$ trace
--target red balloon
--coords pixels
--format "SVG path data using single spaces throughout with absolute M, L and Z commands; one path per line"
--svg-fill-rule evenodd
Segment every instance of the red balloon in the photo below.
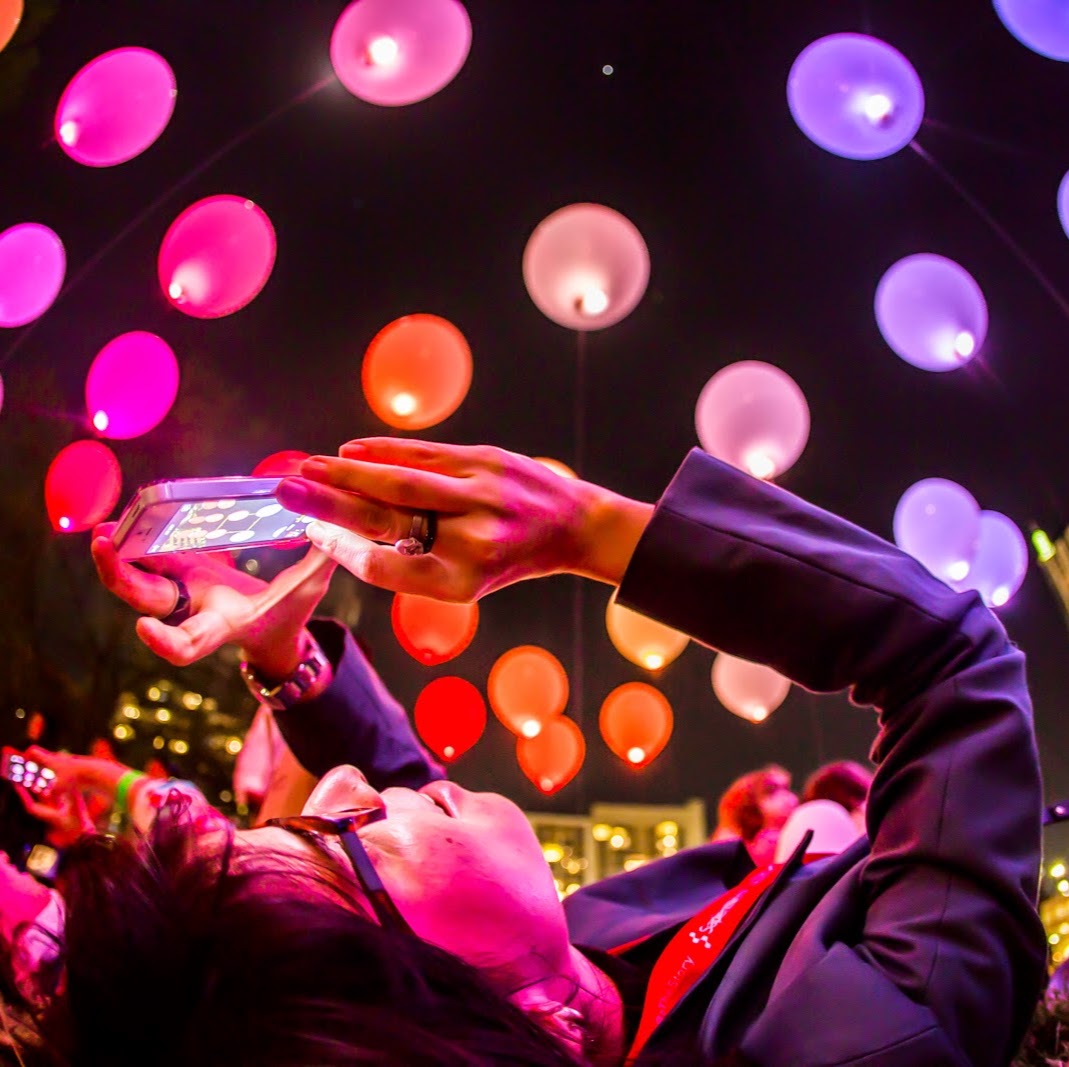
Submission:
M 462 333 L 451 323 L 435 315 L 414 313 L 391 322 L 374 337 L 365 354 L 362 370 L 362 385 L 365 396 L 375 415 L 390 426 L 404 430 L 421 430 L 440 423 L 457 409 L 467 394 L 472 376 L 471 351 Z
M 23 12 L 23 0 L 0 0 L 0 51 L 5 47 L 18 28 Z
M 550 795 L 558 791 L 570 782 L 582 766 L 585 756 L 585 741 L 581 731 L 574 721 L 563 716 L 547 721 L 538 735 L 532 738 L 519 737 L 517 741 L 517 759 L 523 773 L 543 794 Z
M 567 674 L 557 658 L 541 647 L 528 645 L 514 648 L 503 654 L 495 663 L 489 675 L 487 686 L 489 701 L 496 716 L 513 733 L 530 738 L 536 736 L 548 720 L 562 713 L 567 703 L 569 688 Z
M 668 700 L 654 687 L 642 682 L 631 682 L 618 687 L 611 692 L 602 704 L 599 720 L 601 734 L 612 752 L 631 766 L 642 767 L 651 762 L 665 747 L 673 728 L 673 713 Z
M 284 450 L 272 454 L 262 459 L 253 470 L 251 476 L 256 477 L 288 476 L 298 474 L 302 462 L 310 457 L 308 453 L 297 450 Z
M 391 613 L 391 620 L 394 632 L 400 644 L 413 658 L 426 665 L 440 664 L 458 655 L 466 649 L 471 642 L 478 626 L 479 612 L 477 604 L 447 603 L 412 594 L 397 593 L 394 598 Z
M 118 460 L 110 449 L 98 441 L 82 440 L 69 445 L 60 451 L 51 463 L 45 478 L 45 499 L 47 512 L 54 529 L 67 533 L 87 530 L 105 519 L 118 502 L 121 490 L 121 472 Z
M 435 679 L 426 686 L 417 699 L 414 710 L 415 725 L 420 737 L 436 756 L 445 762 L 452 762 L 469 749 L 479 740 L 485 728 L 487 718 L 485 703 L 478 689 L 468 681 L 457 677 L 448 676 Z

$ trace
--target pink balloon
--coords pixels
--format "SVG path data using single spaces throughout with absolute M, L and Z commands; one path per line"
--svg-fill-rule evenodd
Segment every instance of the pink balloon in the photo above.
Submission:
M 77 162 L 94 167 L 109 167 L 126 162 L 146 150 L 162 133 L 173 113 L 177 91 L 175 77 L 168 63 L 157 53 L 139 46 L 113 50 L 98 56 L 80 70 L 69 83 L 58 104 L 54 121 L 56 138 L 64 152 Z
M 808 439 L 810 424 L 808 405 L 802 392 L 790 376 L 775 366 L 759 361 L 742 361 L 721 369 L 705 384 L 696 406 L 695 423 L 700 444 L 710 454 L 759 478 L 773 478 L 790 468 L 800 455 Z
M 770 667 L 719 652 L 714 660 L 711 675 L 712 686 L 718 699 L 729 711 L 753 723 L 764 721 L 784 700 L 790 689 L 791 681 Z
M 231 195 L 216 195 L 194 203 L 176 218 L 163 238 L 158 263 L 159 281 L 166 297 L 177 308 L 194 318 L 215 318 L 231 314 L 251 302 L 267 282 L 274 264 L 276 249 L 275 230 L 265 213 L 250 200 Z
M 457 0 L 355 0 L 343 12 L 335 24 L 330 45 L 331 64 L 340 81 L 354 95 L 370 103 L 386 106 L 406 105 L 428 98 L 449 83 L 463 66 L 470 48 L 471 26 L 466 10 Z
M 647 247 L 637 228 L 623 215 L 603 205 L 579 202 L 552 213 L 537 226 L 527 243 L 523 258 L 523 278 L 532 300 L 548 318 L 567 328 L 586 331 L 607 327 L 623 319 L 635 308 L 645 292 L 649 277 L 650 263 Z
M 117 458 L 107 446 L 97 441 L 81 440 L 67 446 L 59 452 L 50 465 L 45 478 L 45 495 L 47 512 L 54 528 L 63 532 L 75 532 L 89 529 L 106 518 L 118 501 L 121 489 L 121 471 Z
M 35 223 L 22 223 L 0 232 L 0 327 L 15 327 L 24 325 L 39 317 L 52 305 L 63 283 L 66 263 L 63 245 L 58 236 L 46 226 Z
M 94 427 L 102 436 L 114 439 L 126 439 L 140 436 L 157 426 L 170 410 L 178 391 L 179 379 L 178 363 L 170 346 L 153 333 L 134 331 L 116 337 L 97 353 L 88 373 L 85 388 L 87 412 Z

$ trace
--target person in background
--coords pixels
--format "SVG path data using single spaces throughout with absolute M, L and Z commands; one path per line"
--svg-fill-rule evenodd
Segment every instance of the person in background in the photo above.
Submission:
M 818 800 L 832 801 L 842 806 L 851 817 L 859 833 L 865 832 L 865 817 L 869 792 L 873 779 L 873 771 L 857 762 L 849 760 L 841 760 L 822 765 L 807 779 L 802 792 L 802 803 Z
M 744 842 L 755 864 L 760 865 L 771 862 L 782 827 L 799 802 L 791 787 L 791 776 L 786 769 L 776 764 L 770 764 L 760 769 L 747 773 L 736 779 L 721 796 L 717 808 L 717 825 L 710 839 L 714 842 L 739 838 Z

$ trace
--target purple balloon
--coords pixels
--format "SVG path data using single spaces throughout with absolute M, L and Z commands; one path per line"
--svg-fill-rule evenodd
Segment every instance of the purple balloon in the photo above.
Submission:
M 1064 231 L 1069 237 L 1069 171 L 1063 177 L 1059 186 L 1057 201 L 1057 208 L 1060 221 Z
M 916 134 L 924 115 L 924 95 L 921 82 L 910 62 L 893 47 L 873 37 L 849 32 L 824 37 L 807 46 L 794 61 L 787 83 L 788 104 L 792 115 L 804 134 L 825 150 L 845 158 L 867 160 L 889 156 L 907 145 Z
M 331 63 L 340 81 L 354 95 L 370 103 L 385 106 L 400 106 L 420 101 L 436 93 L 452 80 L 463 66 L 470 48 L 471 26 L 466 10 L 458 0 L 355 0 L 341 14 L 332 33 L 330 48 Z
M 950 259 L 934 254 L 915 254 L 898 261 L 885 273 L 875 292 L 875 316 L 881 333 L 888 344 L 903 360 L 922 369 L 939 372 L 957 369 L 970 361 L 979 351 L 986 336 L 988 321 L 987 305 L 979 285 L 965 269 Z
M 0 233 L 0 327 L 15 327 L 25 325 L 42 315 L 54 301 L 63 283 L 66 263 L 63 245 L 58 236 L 45 225 L 23 222 Z
M 976 551 L 968 576 L 963 581 L 951 583 L 958 590 L 977 590 L 989 607 L 1000 607 L 1008 603 L 1019 589 L 1026 574 L 1028 562 L 1028 548 L 1024 536 L 1014 522 L 1000 513 L 984 510 L 979 514 L 979 533 Z
M 96 57 L 74 76 L 59 101 L 54 120 L 55 135 L 63 151 L 77 162 L 94 167 L 114 166 L 134 158 L 154 143 L 167 125 L 173 112 L 177 90 L 174 74 L 167 62 L 155 52 L 138 46 L 113 50 Z
M 980 509 L 974 498 L 961 486 L 949 480 L 933 478 L 914 483 L 901 497 L 895 511 L 893 523 L 894 538 L 897 545 L 915 558 L 936 576 L 948 583 L 963 581 L 968 578 L 976 554 L 980 531 Z
M 1063 0 L 994 0 L 994 8 L 998 17 L 1013 36 L 1028 48 L 1046 57 L 1062 61 L 1069 61 L 1069 13 Z
M 179 379 L 178 363 L 170 346 L 154 333 L 135 331 L 118 336 L 100 350 L 89 369 L 85 389 L 87 412 L 94 427 L 102 436 L 113 439 L 126 439 L 140 436 L 158 425 L 170 410 L 178 391 Z

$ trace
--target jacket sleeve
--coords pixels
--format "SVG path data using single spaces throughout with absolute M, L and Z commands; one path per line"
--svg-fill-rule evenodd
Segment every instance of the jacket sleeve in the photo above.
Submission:
M 1005 1064 L 1019 1041 L 1042 980 L 1046 945 L 1035 907 L 1040 860 L 1041 785 L 1022 656 L 976 594 L 956 594 L 904 553 L 869 533 L 696 451 L 687 458 L 659 504 L 622 581 L 618 601 L 693 635 L 714 648 L 770 665 L 811 691 L 849 690 L 854 703 L 877 707 L 879 730 L 872 754 L 878 766 L 866 814 L 872 850 L 861 875 L 867 916 L 848 949 L 876 981 L 890 982 L 910 1000 L 929 1009 L 947 1043 L 973 1064 Z M 812 989 L 803 998 L 814 1007 L 837 991 Z
M 317 619 L 310 622 L 310 628 L 334 667 L 334 678 L 326 690 L 318 697 L 275 712 L 275 719 L 286 742 L 302 766 L 318 778 L 339 764 L 350 763 L 358 767 L 376 790 L 396 785 L 417 788 L 446 776 L 442 767 L 429 755 L 416 738 L 405 711 L 386 688 L 345 627 L 331 620 Z

